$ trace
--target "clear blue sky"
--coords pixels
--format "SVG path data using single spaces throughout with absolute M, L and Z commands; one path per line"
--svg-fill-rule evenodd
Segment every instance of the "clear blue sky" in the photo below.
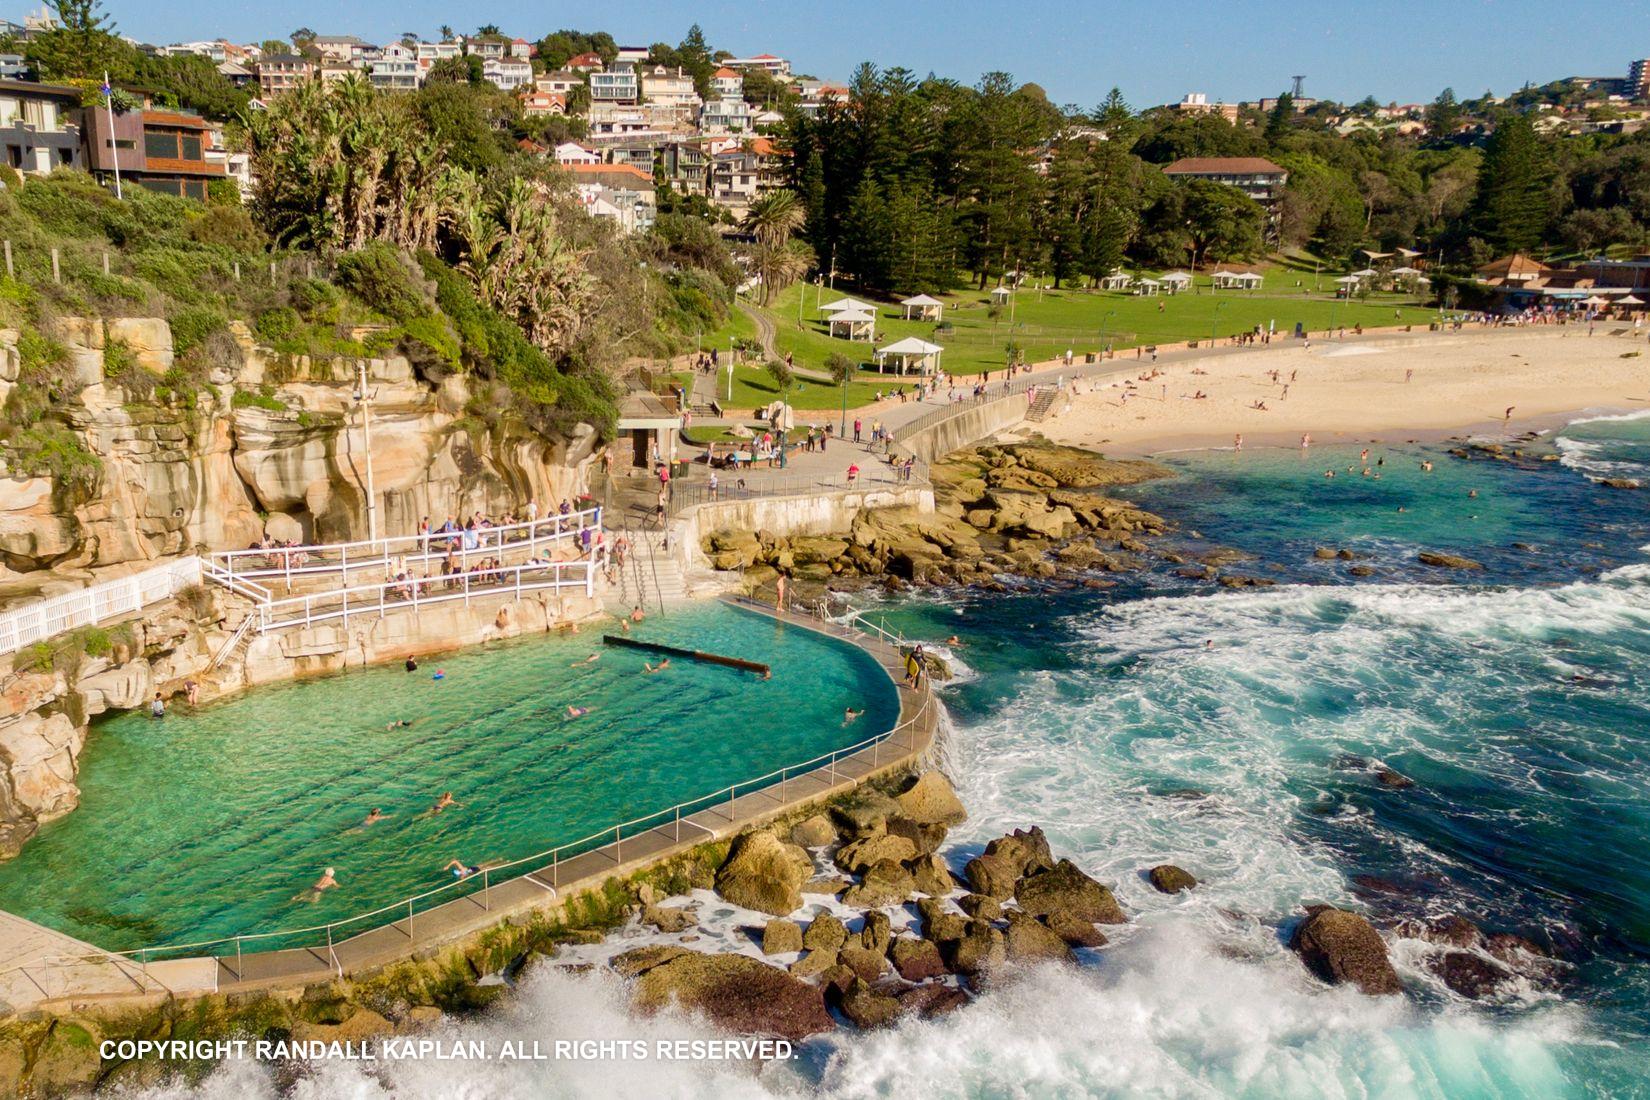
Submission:
M 1448 84 L 1462 97 L 1575 75 L 1623 75 L 1632 57 L 1650 57 L 1650 0 L 1619 0 L 1589 7 L 1544 0 L 1363 0 L 1225 0 L 951 0 L 605 0 L 595 3 L 504 3 L 497 0 L 225 0 L 208 4 L 155 0 L 104 0 L 123 33 L 156 44 L 223 36 L 239 42 L 286 36 L 299 26 L 383 42 L 410 30 L 431 38 L 444 22 L 463 32 L 489 22 L 532 41 L 555 29 L 607 30 L 623 44 L 676 43 L 694 21 L 702 26 L 712 46 L 741 54 L 767 52 L 790 58 L 799 72 L 842 79 L 862 60 L 970 81 L 995 68 L 1043 85 L 1055 103 L 1095 104 L 1114 83 L 1136 107 L 1177 100 L 1186 91 L 1204 91 L 1213 99 L 1251 99 L 1285 90 L 1293 73 L 1305 73 L 1307 94 L 1349 100 L 1372 94 L 1383 101 L 1429 100 Z

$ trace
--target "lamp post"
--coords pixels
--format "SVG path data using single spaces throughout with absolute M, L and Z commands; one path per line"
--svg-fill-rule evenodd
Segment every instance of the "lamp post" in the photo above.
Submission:
M 1105 338 L 1110 317 L 1114 314 L 1115 310 L 1108 310 L 1103 317 L 1099 337 L 1100 349 L 1099 347 L 1100 358 L 1103 362 L 1106 357 L 1106 342 Z
M 376 502 L 370 432 L 370 405 L 373 396 L 367 385 L 365 361 L 359 361 L 357 386 L 353 395 L 362 412 L 363 438 L 365 457 L 366 502 L 369 540 L 376 543 L 378 537 L 378 527 L 376 517 Z
M 1212 349 L 1216 339 L 1216 327 L 1218 323 L 1218 317 L 1221 311 L 1228 302 L 1222 299 L 1215 307 L 1211 320 L 1211 328 L 1210 345 Z

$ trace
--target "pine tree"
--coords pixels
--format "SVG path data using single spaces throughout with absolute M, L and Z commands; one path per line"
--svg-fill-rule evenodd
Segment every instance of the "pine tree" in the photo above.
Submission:
M 1551 218 L 1550 178 L 1551 166 L 1547 153 L 1527 116 L 1511 115 L 1498 126 L 1486 144 L 1479 174 L 1478 193 L 1472 216 L 1473 231 L 1500 254 L 1532 249 L 1542 242 Z
M 1293 124 L 1294 102 L 1292 94 L 1286 91 L 1280 94 L 1273 109 L 1269 115 L 1264 134 L 1268 143 L 1275 145 L 1288 133 Z

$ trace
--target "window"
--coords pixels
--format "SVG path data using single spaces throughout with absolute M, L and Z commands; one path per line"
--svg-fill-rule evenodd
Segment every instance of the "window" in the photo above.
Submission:
M 186 133 L 181 136 L 182 158 L 188 160 L 198 160 L 202 159 L 201 137 L 197 134 Z
M 19 101 L 13 98 L 0 98 L 0 126 L 11 126 L 17 122 L 20 112 L 20 106 Z
M 144 135 L 144 149 L 146 156 L 160 158 L 176 159 L 178 155 L 178 135 L 171 132 L 146 131 Z

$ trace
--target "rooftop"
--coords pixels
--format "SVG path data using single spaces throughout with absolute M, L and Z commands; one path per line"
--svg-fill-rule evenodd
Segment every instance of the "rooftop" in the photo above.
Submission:
M 1251 175 L 1272 174 L 1281 175 L 1286 173 L 1286 169 L 1264 158 L 1256 157 L 1193 157 L 1176 160 L 1162 169 L 1165 174 L 1214 175 L 1218 174 Z

